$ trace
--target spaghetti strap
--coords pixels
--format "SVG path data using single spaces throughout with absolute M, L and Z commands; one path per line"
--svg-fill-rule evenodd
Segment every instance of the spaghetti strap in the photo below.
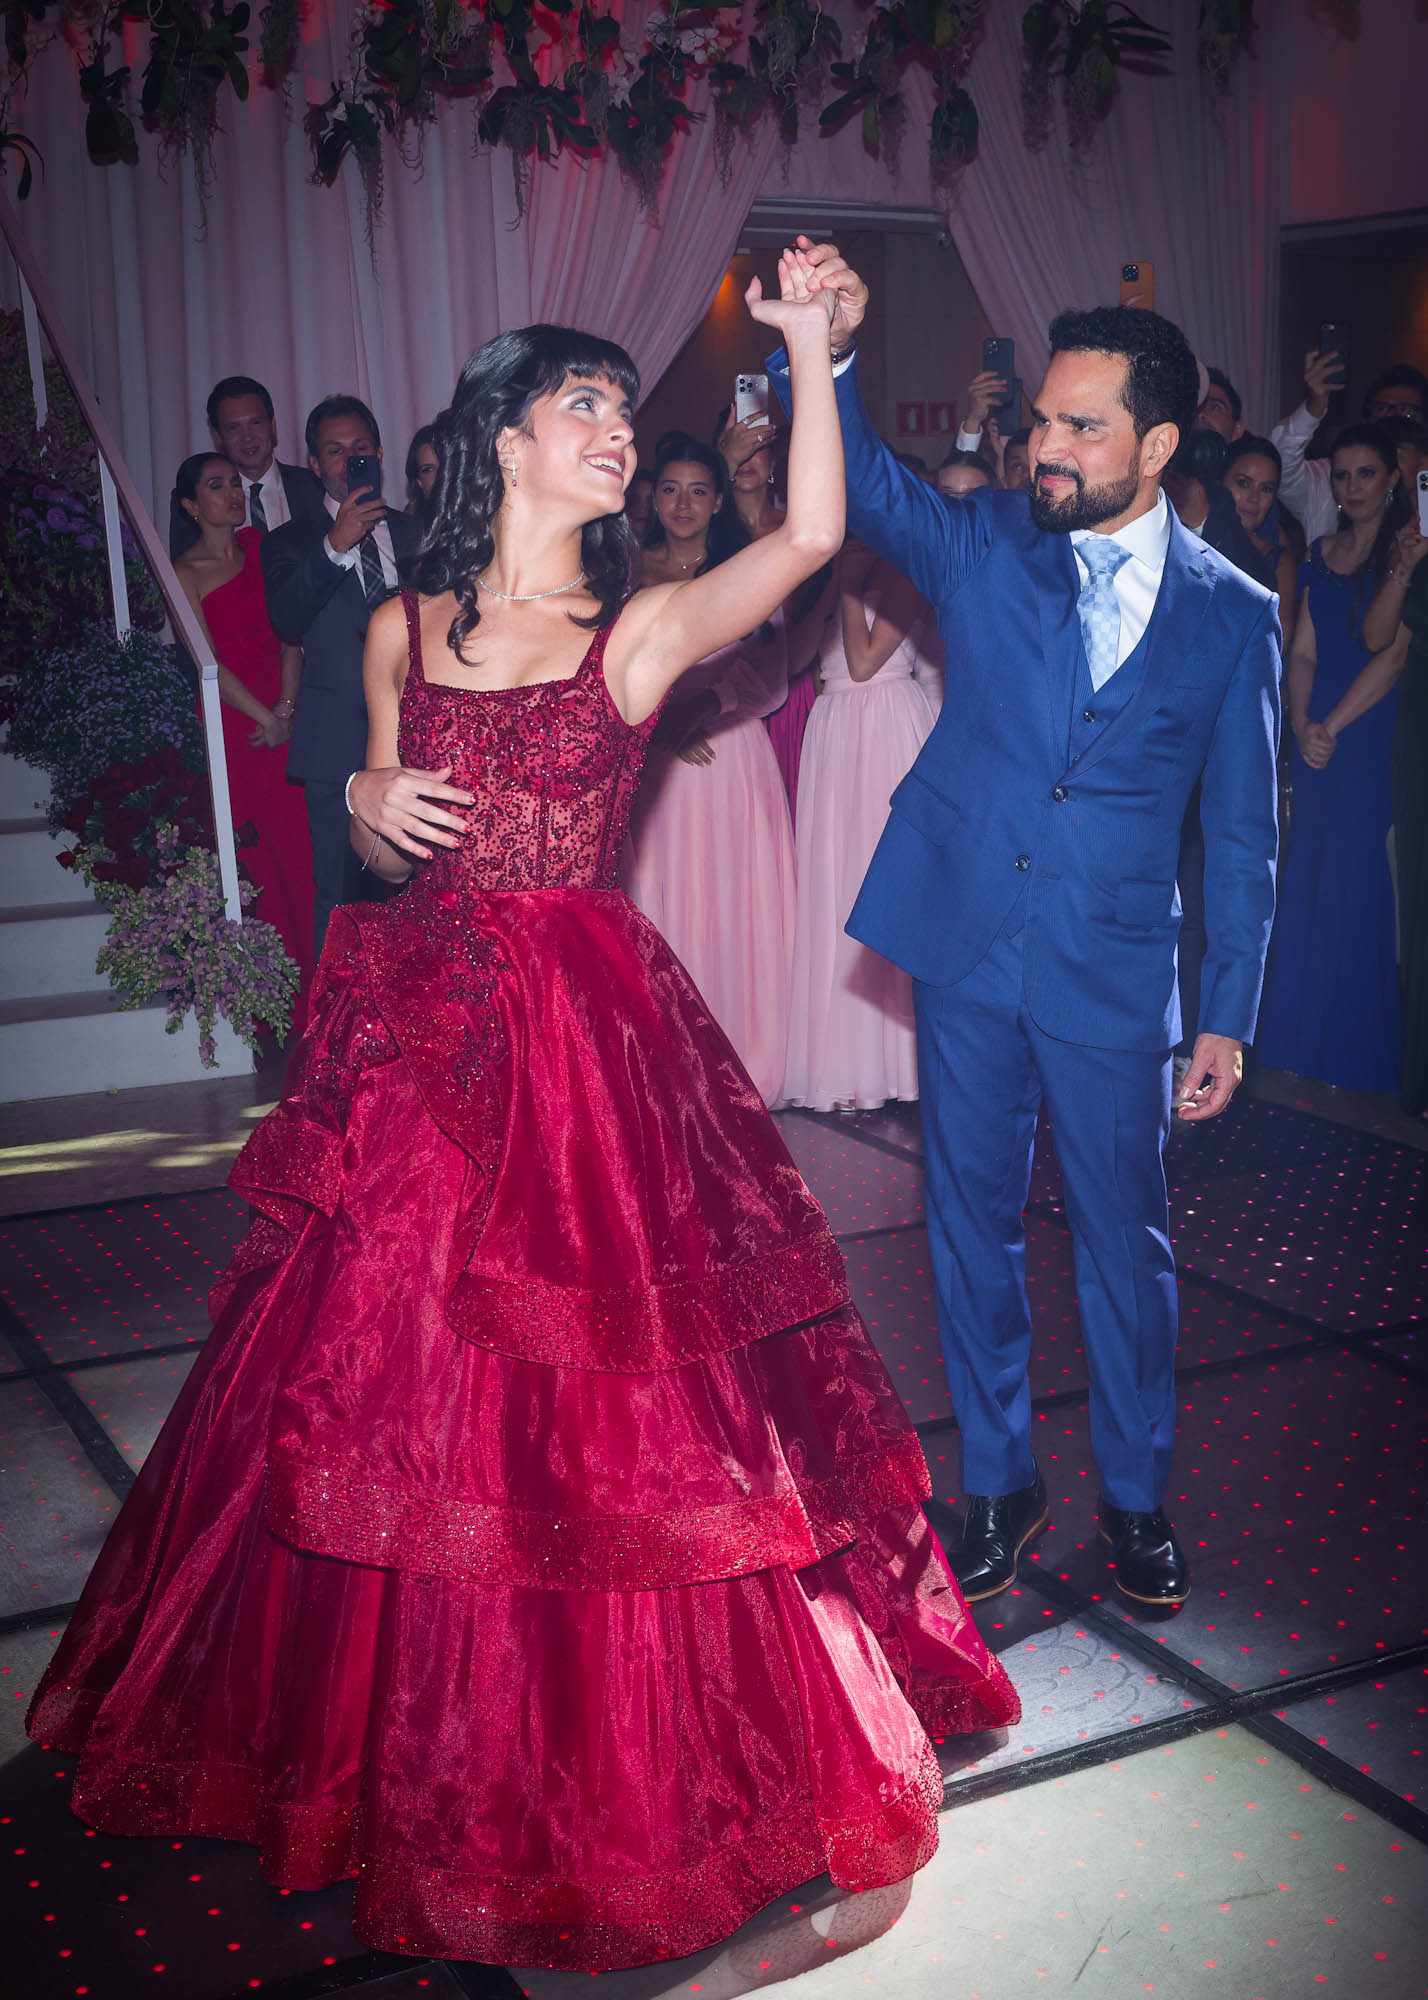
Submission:
M 418 593 L 409 590 L 401 592 L 401 599 L 406 619 L 409 644 L 409 675 L 413 675 L 418 683 L 425 685 L 425 678 L 423 670 L 420 619 Z

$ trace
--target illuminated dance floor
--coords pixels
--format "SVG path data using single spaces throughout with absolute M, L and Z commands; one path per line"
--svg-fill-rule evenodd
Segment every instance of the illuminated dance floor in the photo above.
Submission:
M 1428 1444 L 1428 1152 L 1245 1095 L 1216 1125 L 1178 1135 L 1169 1153 L 1182 1307 L 1179 1440 L 1167 1506 L 1195 1567 L 1190 1602 L 1170 1621 L 1134 1619 L 1115 1596 L 1094 1530 L 1096 1493 L 1068 1238 L 1050 1145 L 1040 1150 L 1028 1216 L 1038 1454 L 1053 1517 L 1019 1588 L 978 1608 L 979 1623 L 1020 1688 L 1025 1720 L 1005 1735 L 947 1741 L 941 1853 L 910 1885 L 845 1898 L 822 1880 L 772 1906 L 722 1947 L 648 1969 L 591 1976 L 389 1959 L 353 1944 L 348 1889 L 285 1895 L 262 1884 L 252 1850 L 217 1842 L 124 1840 L 89 1834 L 67 1811 L 72 1759 L 25 1744 L 22 1710 L 110 1522 L 207 1331 L 204 1297 L 244 1228 L 245 1207 L 223 1188 L 159 1194 L 19 1216 L 0 1222 L 0 1670 L 7 1989 L 25 2000 L 362 1996 L 739 1995 L 777 1986 L 793 1997 L 1018 2000 L 1033 1993 L 1233 2000 L 1407 2000 L 1428 1990 L 1428 1565 L 1424 1497 Z M 849 1118 L 783 1113 L 783 1133 L 842 1241 L 854 1294 L 921 1433 L 938 1492 L 955 1495 L 956 1437 L 939 1361 L 923 1211 L 919 1118 L 907 1107 Z

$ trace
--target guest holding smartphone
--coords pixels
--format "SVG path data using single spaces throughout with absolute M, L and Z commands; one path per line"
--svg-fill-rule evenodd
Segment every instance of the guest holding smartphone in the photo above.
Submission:
M 282 637 L 302 642 L 304 666 L 289 755 L 289 771 L 305 788 L 315 879 L 314 928 L 316 952 L 320 956 L 333 908 L 374 892 L 351 847 L 345 789 L 348 776 L 363 763 L 369 726 L 362 679 L 363 651 L 370 611 L 399 586 L 398 562 L 415 552 L 422 533 L 417 519 L 388 509 L 381 495 L 382 439 L 374 416 L 358 398 L 342 395 L 327 398 L 310 412 L 305 433 L 310 468 L 323 487 L 323 504 L 314 514 L 293 520 L 264 537 L 260 552 L 270 620 Z

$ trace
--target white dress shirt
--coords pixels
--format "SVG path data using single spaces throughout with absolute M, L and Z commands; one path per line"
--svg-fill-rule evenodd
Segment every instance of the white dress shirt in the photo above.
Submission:
M 1171 534 L 1171 512 L 1163 491 L 1158 496 L 1156 506 L 1108 537 L 1130 553 L 1131 560 L 1121 565 L 1113 581 L 1120 609 L 1120 628 L 1116 664 L 1118 669 L 1141 640 L 1153 611 L 1163 575 Z M 1070 537 L 1082 588 L 1091 575 L 1079 554 L 1079 544 L 1094 537 L 1094 530 L 1073 531 Z
M 390 530 L 384 518 L 369 532 L 380 557 L 384 581 L 388 590 L 397 590 L 399 583 L 398 572 Z M 360 565 L 360 541 L 345 552 L 339 553 L 333 548 L 329 536 L 323 536 L 323 548 L 330 561 L 344 569 L 358 569 Z M 324 503 L 330 518 L 335 520 L 339 510 L 339 503 L 325 493 Z
M 251 511 L 252 488 L 255 483 L 260 488 L 267 525 L 270 530 L 290 521 L 291 515 L 279 464 L 274 457 L 260 480 L 255 482 L 243 475 L 246 525 L 253 525 Z
M 1282 474 L 1278 498 L 1298 519 L 1309 545 L 1338 526 L 1338 507 L 1332 491 L 1330 460 L 1307 460 L 1304 454 L 1320 423 L 1303 404 L 1271 431 L 1271 440 L 1281 454 Z
M 1121 613 L 1116 665 L 1119 669 L 1143 637 L 1158 595 L 1171 536 L 1171 511 L 1162 490 L 1154 507 L 1110 537 L 1129 551 L 1132 560 L 1122 565 L 1113 580 Z M 1082 588 L 1089 579 L 1089 570 L 1077 555 L 1076 566 Z M 851 355 L 832 369 L 835 379 L 853 364 Z M 1077 543 L 1096 531 L 1082 530 L 1071 533 L 1073 553 Z M 964 434 L 959 432 L 959 449 Z

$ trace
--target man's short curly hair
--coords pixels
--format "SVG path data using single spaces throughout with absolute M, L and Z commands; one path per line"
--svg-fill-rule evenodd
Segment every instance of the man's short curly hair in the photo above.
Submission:
M 1160 423 L 1173 423 L 1183 439 L 1194 426 L 1199 403 L 1199 377 L 1194 355 L 1180 328 L 1160 315 L 1140 308 L 1112 306 L 1061 313 L 1050 325 L 1051 352 L 1095 352 L 1126 359 L 1127 369 L 1121 400 L 1130 415 L 1138 438 Z

